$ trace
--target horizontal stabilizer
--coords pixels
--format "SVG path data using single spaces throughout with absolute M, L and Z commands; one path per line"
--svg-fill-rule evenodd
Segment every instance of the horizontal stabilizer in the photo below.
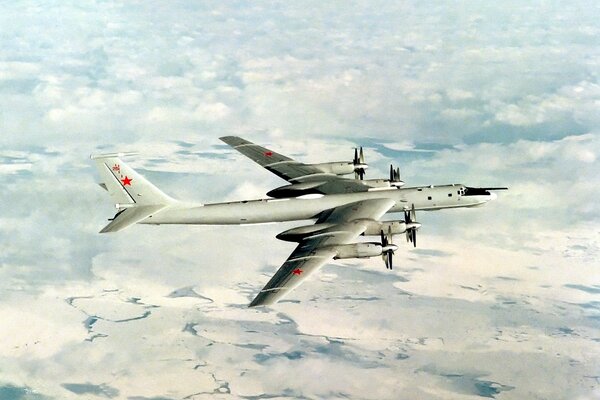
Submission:
M 147 218 L 163 209 L 167 205 L 149 205 L 147 206 L 139 206 L 126 208 L 118 212 L 108 225 L 103 228 L 99 233 L 115 232 L 119 231 L 129 226 Z

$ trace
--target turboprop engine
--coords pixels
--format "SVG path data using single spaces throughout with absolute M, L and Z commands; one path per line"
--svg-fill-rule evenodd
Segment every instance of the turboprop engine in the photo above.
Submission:
M 364 233 L 365 236 L 379 236 L 381 231 L 387 232 L 391 234 L 400 234 L 406 232 L 406 223 L 402 220 L 397 221 L 387 221 L 381 222 L 377 221 L 373 221 L 368 224 L 366 229 Z
M 405 182 L 401 180 L 400 175 L 400 169 L 398 168 L 394 169 L 393 165 L 390 165 L 389 179 L 368 179 L 363 181 L 366 185 L 372 188 L 397 188 L 405 185 Z
M 417 222 L 414 203 L 411 207 L 412 208 L 404 210 L 404 220 L 394 221 L 371 221 L 367 224 L 365 232 L 363 234 L 367 236 L 377 236 L 385 233 L 388 241 L 391 243 L 391 238 L 393 234 L 398 234 L 405 233 L 407 242 L 411 242 L 415 248 L 416 246 L 416 232 L 421 227 L 421 223 Z
M 421 226 L 421 224 L 415 221 L 410 220 L 386 221 L 373 221 L 368 224 L 366 229 L 364 233 L 365 236 L 379 236 L 381 231 L 385 232 L 389 234 L 400 234 L 404 233 L 408 230 L 419 229 Z
M 347 175 L 355 172 L 355 165 L 351 162 L 326 162 L 328 163 L 308 164 L 311 166 L 316 168 L 325 173 L 333 174 L 338 175 Z
M 343 161 L 337 162 L 331 162 L 312 164 L 309 165 L 316 168 L 324 173 L 339 175 L 346 175 L 354 173 L 356 179 L 363 180 L 368 165 L 366 164 L 362 146 L 359 151 L 358 147 L 354 149 L 354 157 L 352 161 L 348 162 Z
M 367 242 L 363 243 L 357 243 L 345 245 L 340 245 L 336 246 L 337 255 L 333 259 L 368 258 L 378 256 L 397 250 L 397 246 L 390 243 L 384 243 Z

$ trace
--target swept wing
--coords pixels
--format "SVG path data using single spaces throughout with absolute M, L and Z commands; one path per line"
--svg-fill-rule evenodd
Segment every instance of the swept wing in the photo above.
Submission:
M 377 221 L 396 203 L 390 199 L 371 199 L 351 203 L 325 211 L 317 221 L 316 224 L 326 224 L 327 228 L 323 231 L 317 232 L 301 240 L 296 248 L 271 279 L 251 303 L 249 307 L 273 304 L 304 281 L 312 273 L 327 262 L 336 257 L 341 246 L 352 244 L 365 230 L 369 221 Z
M 299 162 L 279 153 L 236 136 L 226 136 L 219 139 L 224 142 L 267 170 L 281 178 L 291 183 L 322 182 L 315 190 L 323 194 L 347 193 L 368 191 L 370 186 L 361 181 L 344 178 L 338 175 L 324 172 L 317 167 Z

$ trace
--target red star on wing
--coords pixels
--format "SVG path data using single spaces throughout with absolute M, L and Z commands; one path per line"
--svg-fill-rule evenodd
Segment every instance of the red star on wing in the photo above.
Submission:
M 300 270 L 302 269 L 297 268 L 291 272 L 295 275 L 300 275 L 305 271 Z
M 131 186 L 131 183 L 132 179 L 127 177 L 126 175 L 121 181 L 123 185 L 123 186 L 127 186 L 127 185 Z
M 274 152 L 268 151 L 264 153 L 265 156 L 270 157 L 274 154 L 272 153 Z

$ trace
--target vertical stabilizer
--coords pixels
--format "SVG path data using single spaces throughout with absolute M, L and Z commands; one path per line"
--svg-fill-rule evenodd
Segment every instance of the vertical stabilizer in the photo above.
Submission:
M 101 186 L 107 190 L 119 211 L 111 221 L 101 232 L 114 232 L 150 217 L 168 206 L 176 203 L 177 201 L 168 196 L 119 158 L 132 153 L 116 153 L 114 154 L 106 154 L 92 155 L 91 159 L 95 161 L 102 181 Z

